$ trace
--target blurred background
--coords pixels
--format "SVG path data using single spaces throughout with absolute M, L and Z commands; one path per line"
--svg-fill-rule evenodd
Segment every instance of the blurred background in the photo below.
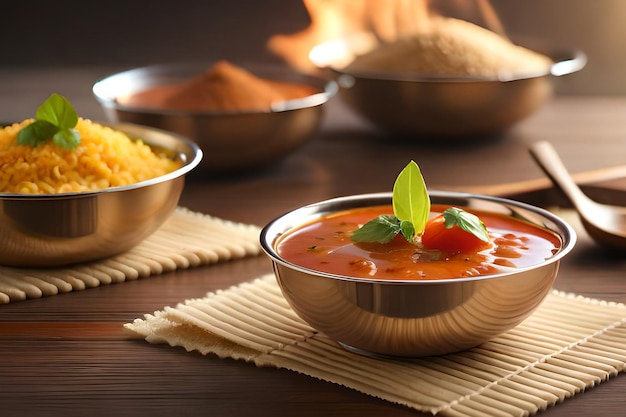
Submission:
M 105 2 L 36 1 L 3 4 L 0 30 L 1 54 L 0 77 L 4 68 L 53 68 L 73 66 L 98 67 L 114 70 L 174 61 L 228 59 L 238 61 L 279 60 L 267 50 L 266 43 L 272 35 L 295 33 L 305 28 L 310 20 L 303 2 L 296 0 L 245 0 L 211 1 L 179 0 L 171 2 L 109 0 Z M 508 34 L 548 39 L 555 46 L 578 48 L 588 55 L 588 64 L 582 71 L 559 80 L 556 92 L 564 94 L 625 94 L 626 44 L 626 0 L 490 0 Z

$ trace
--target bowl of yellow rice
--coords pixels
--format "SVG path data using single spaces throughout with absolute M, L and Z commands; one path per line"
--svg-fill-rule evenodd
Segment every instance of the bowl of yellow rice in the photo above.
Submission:
M 185 137 L 162 130 L 131 124 L 104 125 L 87 119 L 79 118 L 75 128 L 80 136 L 80 142 L 73 150 L 57 146 L 51 141 L 35 146 L 18 144 L 18 133 L 34 121 L 30 119 L 0 128 L 0 264 L 21 267 L 54 267 L 103 259 L 129 250 L 157 230 L 174 211 L 184 186 L 185 175 L 198 165 L 203 155 L 196 144 Z

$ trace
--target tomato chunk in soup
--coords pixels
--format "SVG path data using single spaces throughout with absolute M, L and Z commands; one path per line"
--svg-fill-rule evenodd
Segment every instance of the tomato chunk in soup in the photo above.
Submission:
M 289 262 L 309 269 L 351 277 L 402 280 L 412 279 L 431 280 L 479 276 L 509 271 L 513 268 L 519 268 L 537 264 L 553 256 L 561 246 L 560 237 L 548 230 L 504 215 L 477 211 L 471 211 L 483 221 L 489 233 L 490 242 L 479 250 L 470 252 L 444 251 L 425 248 L 418 240 L 412 244 L 399 234 L 389 243 L 356 243 L 351 240 L 351 232 L 379 215 L 393 213 L 392 206 L 375 206 L 344 211 L 330 214 L 287 233 L 277 242 L 276 250 L 282 258 Z M 448 206 L 432 205 L 431 215 L 443 212 Z

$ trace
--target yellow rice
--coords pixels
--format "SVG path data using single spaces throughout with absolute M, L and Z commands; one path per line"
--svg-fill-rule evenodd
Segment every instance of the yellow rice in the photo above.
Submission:
M 17 145 L 18 132 L 34 120 L 30 119 L 0 129 L 0 192 L 26 194 L 52 194 L 98 190 L 110 187 L 128 185 L 160 176 L 180 168 L 180 162 L 155 153 L 149 146 L 139 140 L 134 141 L 121 132 L 80 117 L 76 127 L 81 139 L 79 145 L 71 150 L 58 147 L 50 140 L 35 147 L 28 145 Z

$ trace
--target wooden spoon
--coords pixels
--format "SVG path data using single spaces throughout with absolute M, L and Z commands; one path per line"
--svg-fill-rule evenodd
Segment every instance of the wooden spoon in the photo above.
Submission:
M 572 178 L 552 145 L 545 141 L 532 143 L 529 150 L 534 159 L 556 186 L 563 191 L 577 211 L 585 230 L 597 243 L 610 248 L 622 250 L 626 249 L 626 207 L 603 204 L 596 202 L 585 195 Z

